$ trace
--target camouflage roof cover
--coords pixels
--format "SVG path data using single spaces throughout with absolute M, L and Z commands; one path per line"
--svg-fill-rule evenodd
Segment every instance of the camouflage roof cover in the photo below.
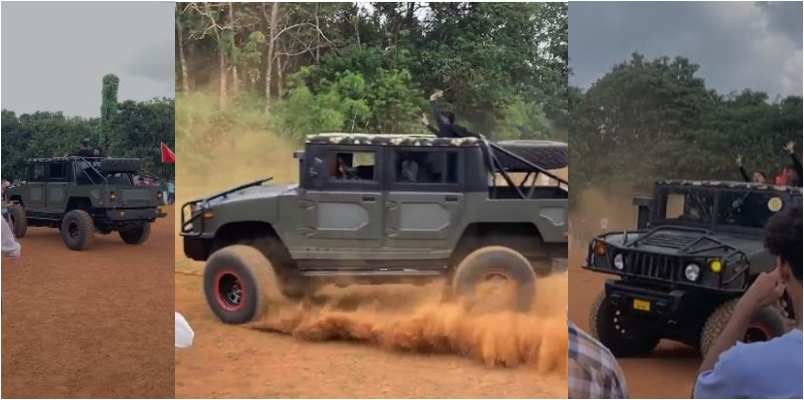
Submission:
M 800 194 L 802 193 L 802 188 L 782 185 L 773 185 L 739 181 L 707 181 L 687 180 L 659 180 L 656 184 L 665 185 L 694 186 L 699 187 L 706 187 L 740 189 L 745 189 L 766 190 L 784 192 L 794 192 Z
M 37 158 L 29 159 L 28 162 L 56 162 L 77 161 L 85 160 L 92 161 L 96 161 L 107 157 L 91 157 L 69 156 L 65 157 L 59 157 L 41 158 Z
M 311 144 L 331 144 L 354 145 L 372 145 L 395 146 L 450 147 L 462 147 L 479 146 L 480 140 L 474 137 L 460 138 L 442 138 L 432 135 L 412 135 L 390 134 L 372 134 L 350 133 L 321 133 L 323 134 L 308 135 L 306 138 L 306 143 Z

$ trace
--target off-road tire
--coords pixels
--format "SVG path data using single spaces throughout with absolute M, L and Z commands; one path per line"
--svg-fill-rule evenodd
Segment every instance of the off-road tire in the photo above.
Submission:
M 722 304 L 711 313 L 707 319 L 701 332 L 700 341 L 700 352 L 702 356 L 705 356 L 730 319 L 739 299 L 732 299 Z M 768 339 L 779 336 L 785 333 L 785 319 L 778 311 L 771 307 L 764 307 L 756 312 L 753 316 L 750 329 L 761 329 L 765 334 Z
M 89 213 L 83 210 L 71 210 L 63 218 L 61 224 L 61 232 L 62 238 L 65 244 L 70 250 L 79 251 L 87 249 L 92 243 L 95 232 L 95 227 L 92 218 Z M 71 236 L 69 225 L 76 224 L 75 236 Z
M 102 173 L 133 172 L 139 171 L 141 164 L 140 159 L 134 158 L 107 158 L 100 161 L 99 171 Z
M 8 206 L 9 217 L 12 223 L 11 225 L 13 230 L 13 233 L 16 238 L 20 238 L 24 237 L 27 231 L 27 218 L 25 214 L 24 208 L 20 205 L 16 204 L 12 204 Z
M 454 274 L 452 284 L 454 295 L 472 302 L 474 297 L 476 286 L 484 281 L 491 275 L 502 275 L 514 281 L 517 287 L 515 311 L 528 312 L 532 306 L 536 290 L 535 286 L 536 276 L 528 260 L 518 252 L 509 248 L 500 246 L 488 246 L 473 251 L 460 262 Z
M 623 336 L 622 333 L 617 331 L 614 320 L 617 316 L 614 307 L 613 308 L 604 291 L 598 295 L 593 304 L 589 316 L 589 328 L 591 335 L 609 349 L 615 357 L 631 357 L 642 356 L 650 354 L 657 345 L 660 339 L 659 336 L 641 333 L 630 337 Z
M 566 143 L 551 141 L 527 140 L 510 140 L 495 143 L 502 148 L 516 154 L 528 161 L 545 169 L 552 170 L 564 168 L 568 165 L 568 147 Z M 504 166 L 514 169 L 520 169 L 530 170 L 531 168 L 517 160 L 507 155 L 498 152 L 494 154 Z
M 271 264 L 260 251 L 253 247 L 245 245 L 231 245 L 214 252 L 207 262 L 204 272 L 204 291 L 207 302 L 211 310 L 222 322 L 230 324 L 241 324 L 251 322 L 268 313 L 271 305 L 279 305 L 286 301 L 281 291 L 273 268 Z M 221 293 L 223 280 L 233 277 L 239 283 L 242 293 L 239 302 L 235 304 L 231 302 L 232 298 Z
M 121 238 L 125 243 L 133 245 L 138 245 L 144 243 L 148 239 L 150 232 L 151 228 L 151 224 L 146 222 L 139 227 L 134 229 L 124 231 L 120 231 L 119 234 Z

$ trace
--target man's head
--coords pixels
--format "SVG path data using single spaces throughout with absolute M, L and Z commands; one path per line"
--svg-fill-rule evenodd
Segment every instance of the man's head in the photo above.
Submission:
M 788 207 L 771 218 L 766 226 L 765 239 L 765 245 L 771 253 L 777 257 L 777 265 L 785 282 L 789 287 L 791 283 L 797 285 L 800 294 L 802 282 L 802 209 L 800 205 Z
M 452 124 L 454 124 L 455 118 L 455 114 L 452 112 L 446 111 L 442 111 L 439 116 L 441 119 L 443 123 Z
M 753 172 L 752 177 L 752 181 L 753 183 L 764 184 L 766 181 L 766 176 L 764 172 L 759 170 Z
M 80 143 L 81 148 L 88 148 L 90 143 L 90 140 L 88 139 L 83 139 Z
M 99 147 L 97 147 L 93 149 L 93 154 L 95 157 L 99 157 L 101 155 L 101 151 Z

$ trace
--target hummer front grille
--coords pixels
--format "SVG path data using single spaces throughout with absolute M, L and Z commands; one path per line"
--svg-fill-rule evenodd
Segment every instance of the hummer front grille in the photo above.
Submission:
M 683 274 L 683 269 L 680 259 L 676 257 L 635 252 L 630 252 L 625 255 L 625 263 L 624 272 L 628 274 L 665 280 L 670 281 L 676 281 L 681 279 Z

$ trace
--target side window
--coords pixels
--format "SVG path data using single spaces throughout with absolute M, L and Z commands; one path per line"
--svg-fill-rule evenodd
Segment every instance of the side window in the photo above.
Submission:
M 67 176 L 67 165 L 63 163 L 53 163 L 55 164 L 50 164 L 49 177 L 50 180 L 60 180 L 58 181 L 66 180 Z
M 457 152 L 451 151 L 446 152 L 442 151 L 413 151 L 399 150 L 396 154 L 394 169 L 395 171 L 395 181 L 399 183 L 418 183 L 429 184 L 427 183 L 453 184 L 458 183 L 458 156 Z
M 45 180 L 45 164 L 34 164 L 29 166 L 28 180 L 34 182 L 41 182 Z
M 340 152 L 334 153 L 330 160 L 329 177 L 335 180 L 348 180 L 371 181 L 376 180 L 375 171 L 375 153 L 367 151 L 363 152 L 355 151 L 357 152 Z

